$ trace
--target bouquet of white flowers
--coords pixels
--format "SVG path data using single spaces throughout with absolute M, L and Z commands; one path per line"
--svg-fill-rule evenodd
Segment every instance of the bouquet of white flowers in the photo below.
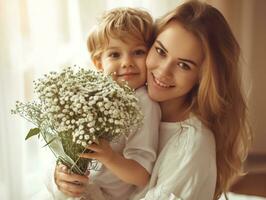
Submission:
M 91 70 L 79 69 L 75 70 L 71 67 L 63 69 L 61 73 L 53 72 L 34 82 L 34 90 L 38 96 L 38 101 L 29 103 L 16 102 L 16 108 L 11 112 L 20 115 L 32 123 L 37 127 L 30 130 L 25 139 L 35 135 L 41 136 L 59 161 L 68 166 L 71 171 L 78 174 L 84 174 L 88 167 L 93 167 L 93 161 L 79 157 L 78 154 L 86 152 L 86 146 L 97 142 L 101 138 L 112 141 L 121 136 L 129 134 L 140 126 L 143 116 L 133 90 L 126 85 L 118 85 L 111 77 L 99 72 Z

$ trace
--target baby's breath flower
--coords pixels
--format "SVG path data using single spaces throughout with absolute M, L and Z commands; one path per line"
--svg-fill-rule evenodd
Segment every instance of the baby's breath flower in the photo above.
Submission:
M 90 136 L 88 135 L 84 135 L 85 140 L 89 140 L 90 138 Z
M 103 118 L 99 117 L 98 120 L 99 122 L 103 122 Z
M 44 75 L 44 78 L 34 81 L 34 90 L 38 97 L 38 102 L 26 103 L 16 102 L 16 108 L 10 111 L 15 114 L 19 114 L 27 119 L 37 126 L 43 134 L 50 134 L 54 137 L 59 138 L 64 148 L 65 153 L 70 157 L 78 168 L 75 168 L 77 173 L 82 173 L 77 169 L 82 169 L 81 171 L 85 172 L 87 168 L 88 163 L 78 157 L 78 153 L 84 152 L 84 147 L 91 144 L 101 138 L 111 141 L 122 135 L 128 135 L 133 131 L 137 130 L 141 123 L 143 117 L 138 104 L 138 99 L 134 96 L 134 91 L 126 85 L 118 85 L 111 77 L 96 71 L 81 69 L 76 70 L 73 68 L 68 67 L 59 72 L 54 72 Z M 52 150 L 56 153 L 56 148 Z M 52 146 L 48 144 L 52 149 Z

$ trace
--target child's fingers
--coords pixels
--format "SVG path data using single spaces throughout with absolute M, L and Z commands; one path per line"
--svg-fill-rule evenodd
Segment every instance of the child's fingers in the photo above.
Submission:
M 79 154 L 78 156 L 83 158 L 94 159 L 98 159 L 98 154 L 94 152 L 95 153 L 87 153 Z
M 59 190 L 65 194 L 70 197 L 75 197 L 73 198 L 78 197 L 79 197 L 83 194 L 70 192 L 69 191 L 62 189 Z
M 67 172 L 69 171 L 67 167 L 63 165 L 62 166 L 58 166 L 56 169 L 55 176 L 55 180 L 69 182 L 76 182 L 82 184 L 84 184 L 88 182 L 88 177 L 83 175 L 73 174 L 75 173 L 71 173 Z
M 60 180 L 62 181 L 69 182 L 75 184 L 86 184 L 88 181 L 88 177 L 75 174 L 72 174 L 60 173 Z
M 87 170 L 84 175 L 88 177 L 90 173 L 90 172 L 91 171 Z
M 97 152 L 101 151 L 101 149 L 99 145 L 95 144 L 91 144 L 91 145 L 86 146 L 86 149 L 93 150 L 91 151 Z
M 68 170 L 67 166 L 63 165 L 64 164 L 60 164 L 55 168 L 60 172 L 68 173 Z
M 85 186 L 83 185 L 77 185 L 72 183 L 66 182 L 60 182 L 59 187 L 58 185 L 59 189 L 59 190 L 63 192 L 69 196 L 74 197 L 79 197 L 83 194 L 85 190 Z
M 63 165 L 60 169 L 60 171 L 65 173 L 69 173 L 69 169 L 65 166 Z

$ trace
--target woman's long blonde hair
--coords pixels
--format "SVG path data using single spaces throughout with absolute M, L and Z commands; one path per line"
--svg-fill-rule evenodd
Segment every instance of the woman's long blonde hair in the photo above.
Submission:
M 189 100 L 191 109 L 201 120 L 205 125 L 211 129 L 214 134 L 216 142 L 216 151 L 217 179 L 214 200 L 218 199 L 221 195 L 228 190 L 235 177 L 242 174 L 242 165 L 247 155 L 251 140 L 251 133 L 247 117 L 247 107 L 242 93 L 240 72 L 239 65 L 239 60 L 240 48 L 228 24 L 222 14 L 215 8 L 205 3 L 193 0 L 185 3 L 179 6 L 156 21 L 156 35 L 160 34 L 164 29 L 167 24 L 171 21 L 176 21 L 182 24 L 184 28 L 193 33 L 202 43 L 205 55 L 205 61 L 201 69 L 201 74 L 199 83 L 191 92 Z

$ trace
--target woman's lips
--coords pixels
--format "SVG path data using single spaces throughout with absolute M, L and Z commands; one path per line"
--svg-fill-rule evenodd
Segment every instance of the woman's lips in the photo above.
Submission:
M 151 74 L 153 78 L 153 82 L 154 82 L 156 86 L 163 88 L 170 88 L 175 86 L 173 85 L 167 84 L 156 78 L 152 72 Z

